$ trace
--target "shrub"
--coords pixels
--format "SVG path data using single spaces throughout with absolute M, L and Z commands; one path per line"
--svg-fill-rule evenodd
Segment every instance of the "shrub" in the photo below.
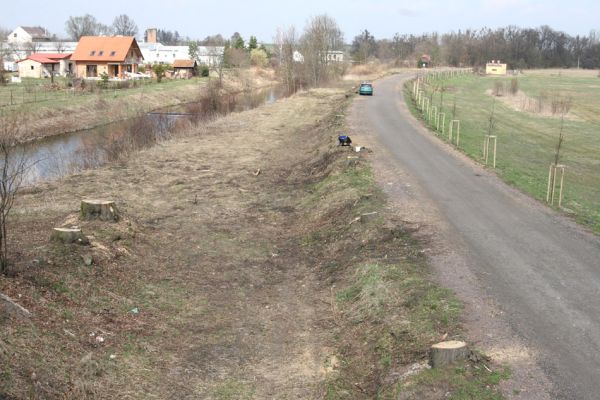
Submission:
M 250 53 L 250 58 L 251 64 L 259 67 L 263 67 L 267 65 L 268 61 L 268 57 L 266 52 L 264 50 L 260 49 L 252 49 Z
M 165 75 L 165 73 L 169 68 L 169 66 L 164 64 L 155 64 L 152 68 L 152 70 L 156 76 L 157 82 L 160 83 Z
M 109 77 L 109 75 L 105 72 L 100 75 L 100 81 L 98 81 L 98 87 L 105 89 L 108 87 Z
M 202 64 L 199 66 L 200 76 L 204 77 L 208 77 L 209 75 L 210 69 L 209 71 L 209 66 L 205 64 Z

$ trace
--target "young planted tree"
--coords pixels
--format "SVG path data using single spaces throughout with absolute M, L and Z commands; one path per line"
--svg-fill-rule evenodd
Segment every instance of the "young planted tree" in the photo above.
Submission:
M 23 123 L 17 114 L 0 118 L 0 273 L 6 273 L 9 265 L 8 248 L 8 226 L 9 216 L 13 206 L 15 199 L 17 193 L 21 187 L 24 179 L 31 166 L 23 149 L 16 146 L 19 140 L 25 139 L 23 129 Z

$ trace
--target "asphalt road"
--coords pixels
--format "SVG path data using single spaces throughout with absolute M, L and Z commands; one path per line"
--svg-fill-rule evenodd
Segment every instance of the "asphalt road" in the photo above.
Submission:
M 600 240 L 564 217 L 531 200 L 493 179 L 482 177 L 456 155 L 435 144 L 414 126 L 402 100 L 401 81 L 407 77 L 394 76 L 375 82 L 375 96 L 364 101 L 366 124 L 403 170 L 416 180 L 466 246 L 471 260 L 470 266 L 504 311 L 508 322 L 518 336 L 538 350 L 542 367 L 554 385 L 554 397 L 568 399 L 600 399 Z

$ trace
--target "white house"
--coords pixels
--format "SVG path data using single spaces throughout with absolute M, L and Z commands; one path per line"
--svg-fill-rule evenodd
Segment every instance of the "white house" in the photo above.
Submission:
M 293 54 L 293 61 L 299 63 L 303 63 L 304 61 L 304 56 L 298 51 L 294 51 Z
M 154 42 L 144 42 L 139 44 L 145 62 L 152 64 L 167 64 L 172 65 L 177 60 L 190 60 L 189 50 L 189 46 L 169 46 Z M 197 60 L 199 64 L 213 65 L 217 63 L 224 53 L 224 47 L 218 46 L 198 46 L 198 58 Z
M 73 64 L 70 60 L 72 54 L 68 53 L 55 54 L 47 53 L 33 53 L 25 59 L 18 61 L 19 78 L 43 78 L 60 75 L 61 76 L 65 76 L 73 72 Z
M 328 51 L 326 55 L 327 61 L 338 62 L 343 62 L 344 60 L 344 52 L 342 51 Z
M 41 27 L 25 27 L 19 26 L 13 31 L 9 34 L 7 38 L 7 42 L 11 44 L 22 43 L 27 43 L 43 41 L 49 41 L 50 37 L 46 29 Z

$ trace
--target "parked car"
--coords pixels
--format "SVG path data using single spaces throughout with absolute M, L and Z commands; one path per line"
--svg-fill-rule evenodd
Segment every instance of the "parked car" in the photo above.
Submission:
M 372 96 L 373 94 L 373 87 L 371 83 L 364 82 L 360 84 L 359 91 L 359 95 L 368 95 Z

